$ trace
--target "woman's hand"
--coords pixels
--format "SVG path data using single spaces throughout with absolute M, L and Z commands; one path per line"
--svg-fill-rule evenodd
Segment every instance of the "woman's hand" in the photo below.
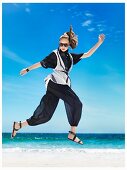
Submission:
M 104 34 L 100 34 L 98 37 L 98 41 L 88 52 L 83 54 L 81 58 L 86 58 L 91 56 L 98 48 L 103 42 L 105 38 L 105 35 Z
M 104 34 L 100 34 L 98 38 L 99 43 L 103 43 L 104 39 L 105 39 L 105 35 Z
M 20 72 L 21 77 L 22 76 L 26 74 L 27 72 L 27 70 L 26 69 L 22 69 Z

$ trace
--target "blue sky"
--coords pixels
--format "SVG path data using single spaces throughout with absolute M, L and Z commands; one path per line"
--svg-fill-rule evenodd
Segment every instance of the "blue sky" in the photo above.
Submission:
M 124 87 L 125 79 L 125 51 L 124 37 L 125 33 L 124 26 L 124 19 L 125 12 L 124 7 L 124 3 L 69 3 L 52 4 L 34 3 L 7 3 L 3 3 L 2 8 L 2 72 L 2 88 L 3 132 L 11 132 L 13 121 L 25 120 L 31 116 L 38 105 L 42 96 L 44 95 L 46 90 L 43 79 L 50 73 L 52 72 L 52 69 L 39 68 L 30 72 L 24 76 L 19 75 L 20 70 L 40 61 L 55 49 L 58 47 L 58 40 L 61 34 L 69 30 L 69 26 L 72 24 L 73 28 L 79 39 L 78 47 L 70 52 L 78 53 L 87 52 L 98 40 L 98 35 L 102 33 L 106 35 L 105 41 L 99 48 L 90 58 L 84 59 L 74 66 L 70 74 L 72 81 L 72 88 L 79 97 L 83 104 L 83 108 L 82 117 L 78 127 L 77 131 L 83 133 L 124 133 L 124 109 L 125 103 L 124 99 L 125 95 Z M 51 120 L 45 124 L 34 127 L 28 127 L 21 130 L 21 132 L 68 132 L 69 126 L 63 102 L 61 100 Z

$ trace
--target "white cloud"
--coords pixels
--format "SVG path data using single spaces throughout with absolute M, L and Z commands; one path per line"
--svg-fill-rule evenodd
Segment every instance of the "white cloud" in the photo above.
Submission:
M 86 11 L 85 16 L 92 17 L 94 15 L 92 14 L 88 12 L 87 13 Z
M 13 4 L 15 7 L 15 9 L 22 10 L 24 11 L 25 9 L 25 12 L 30 14 L 31 12 L 30 6 L 29 3 L 24 4 L 26 5 L 21 6 L 21 5 L 17 3 L 13 3 Z
M 72 11 L 76 10 L 77 6 L 78 5 L 74 5 L 66 10 L 69 12 L 73 12 Z
M 99 29 L 100 32 L 103 32 L 105 30 L 103 29 Z
M 21 64 L 26 65 L 26 66 L 31 65 L 31 63 L 23 59 L 15 53 L 7 48 L 8 47 L 3 47 L 2 51 L 4 56 L 5 57 L 14 61 Z
M 91 32 L 95 30 L 95 28 L 89 28 L 88 31 Z
M 83 28 L 84 26 L 88 26 L 93 22 L 91 20 L 87 20 L 83 22 L 82 24 Z
M 107 29 L 106 26 L 107 25 L 97 24 L 97 28 L 99 32 L 105 31 Z
M 82 14 L 81 10 L 80 12 L 78 11 L 74 11 L 74 13 L 73 14 L 77 17 L 82 15 Z

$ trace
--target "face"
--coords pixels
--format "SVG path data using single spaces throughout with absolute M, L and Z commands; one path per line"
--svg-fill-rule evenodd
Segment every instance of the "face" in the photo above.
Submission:
M 66 38 L 61 38 L 59 44 L 59 49 L 64 52 L 67 50 L 68 50 L 69 46 L 69 40 Z

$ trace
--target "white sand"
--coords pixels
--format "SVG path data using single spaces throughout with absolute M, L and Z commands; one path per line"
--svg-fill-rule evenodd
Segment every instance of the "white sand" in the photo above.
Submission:
M 3 167 L 52 167 L 71 167 L 75 166 L 82 167 L 123 167 L 124 165 L 125 157 L 125 153 L 124 149 L 97 149 L 66 149 L 62 148 L 64 149 L 56 149 L 48 150 L 50 149 L 36 150 L 32 150 L 28 151 L 24 150 L 25 151 L 3 149 L 2 158 Z

